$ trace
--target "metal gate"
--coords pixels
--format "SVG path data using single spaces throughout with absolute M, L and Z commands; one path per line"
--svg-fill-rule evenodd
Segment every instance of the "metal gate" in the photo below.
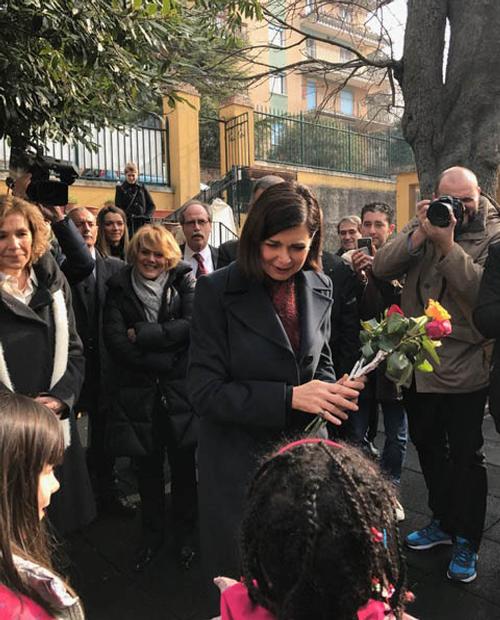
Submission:
M 251 161 L 249 131 L 249 122 L 248 111 L 238 116 L 232 118 L 225 121 L 225 146 L 226 164 L 228 171 L 234 166 L 249 166 Z

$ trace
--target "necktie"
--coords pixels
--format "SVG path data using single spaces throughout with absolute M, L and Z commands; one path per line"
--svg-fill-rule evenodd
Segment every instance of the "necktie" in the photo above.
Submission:
M 207 272 L 202 255 L 199 253 L 195 253 L 194 255 L 193 253 L 193 258 L 197 261 L 198 265 L 195 278 L 197 279 L 201 276 L 207 274 Z

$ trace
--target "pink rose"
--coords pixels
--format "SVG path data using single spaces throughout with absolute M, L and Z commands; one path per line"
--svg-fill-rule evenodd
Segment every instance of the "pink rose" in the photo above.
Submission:
M 451 324 L 449 320 L 445 320 L 441 321 L 437 320 L 432 320 L 425 325 L 426 334 L 430 339 L 435 340 L 439 340 L 440 338 L 448 336 L 452 332 L 452 328 Z
M 387 313 L 387 317 L 391 316 L 393 314 L 398 314 L 402 316 L 404 316 L 404 313 L 400 307 L 396 304 L 393 304 L 388 308 Z

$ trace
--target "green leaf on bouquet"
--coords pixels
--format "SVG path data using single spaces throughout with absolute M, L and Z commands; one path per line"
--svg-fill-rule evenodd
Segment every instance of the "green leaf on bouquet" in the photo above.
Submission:
M 361 330 L 359 335 L 360 341 L 362 345 L 370 341 L 371 337 L 372 337 L 370 333 L 364 330 Z
M 398 345 L 400 341 L 400 337 L 397 335 L 392 335 L 382 334 L 378 341 L 378 348 L 389 353 L 395 349 Z
M 423 359 L 421 362 L 416 365 L 416 369 L 421 372 L 428 373 L 433 372 L 433 367 L 430 362 L 426 359 Z
M 403 334 L 406 332 L 408 325 L 408 319 L 396 313 L 395 313 L 387 318 L 387 332 L 389 335 L 394 334 Z
M 361 321 L 361 325 L 364 330 L 368 332 L 372 332 L 377 328 L 379 327 L 379 322 L 375 319 L 371 319 L 368 321 Z
M 372 347 L 372 343 L 370 342 L 365 343 L 361 348 L 361 352 L 362 356 L 366 361 L 370 361 L 375 355 L 375 351 Z
M 409 328 L 406 335 L 411 336 L 417 335 L 423 333 L 425 326 L 429 320 L 426 315 L 418 317 L 409 319 Z
M 440 360 L 435 350 L 436 346 L 434 342 L 429 337 L 425 336 L 422 339 L 422 343 L 425 350 L 429 355 L 434 362 L 438 364 L 440 364 Z
M 391 373 L 396 372 L 400 372 L 404 370 L 407 366 L 411 365 L 410 361 L 404 353 L 400 351 L 394 351 L 387 359 L 387 368 Z
M 419 342 L 414 340 L 407 340 L 409 341 L 402 342 L 399 348 L 399 350 L 405 354 L 410 357 L 415 357 L 419 353 L 421 346 Z
M 410 361 L 406 355 L 400 351 L 394 351 L 387 359 L 386 377 L 398 386 L 403 386 L 408 387 L 411 383 L 413 367 Z

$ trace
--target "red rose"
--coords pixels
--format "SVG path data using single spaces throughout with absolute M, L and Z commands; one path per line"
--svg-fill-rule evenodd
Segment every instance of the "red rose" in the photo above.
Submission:
M 388 308 L 387 313 L 387 317 L 391 316 L 393 314 L 398 314 L 402 316 L 404 316 L 404 313 L 400 307 L 396 304 L 393 304 Z
M 451 324 L 449 320 L 440 321 L 436 320 L 428 322 L 425 326 L 426 333 L 429 338 L 433 340 L 438 340 L 451 334 L 452 330 Z

